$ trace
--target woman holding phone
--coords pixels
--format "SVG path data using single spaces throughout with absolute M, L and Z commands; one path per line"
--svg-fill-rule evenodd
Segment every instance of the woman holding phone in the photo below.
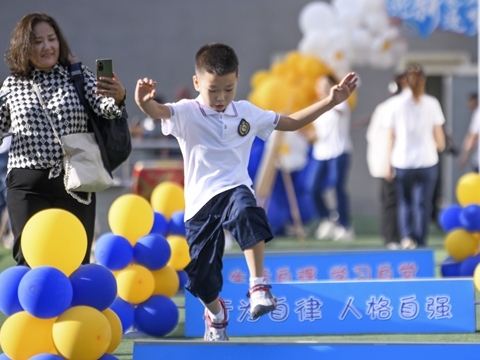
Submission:
M 77 94 L 69 72 L 69 65 L 75 61 L 69 46 L 57 22 L 51 16 L 41 13 L 26 14 L 17 24 L 10 39 L 10 45 L 5 57 L 10 74 L 5 80 L 2 90 L 9 91 L 5 103 L 0 106 L 0 131 L 5 132 L 9 130 L 13 132 L 11 148 L 9 153 L 7 182 L 7 206 L 14 238 L 13 256 L 18 265 L 27 265 L 21 250 L 21 234 L 26 223 L 37 212 L 51 208 L 59 208 L 68 211 L 77 217 L 85 227 L 88 244 L 83 263 L 89 262 L 94 233 L 96 196 L 92 193 L 92 201 L 87 205 L 79 202 L 69 195 L 64 188 L 64 176 L 62 147 L 56 138 L 46 115 L 47 111 L 60 136 L 67 134 L 89 131 L 87 114 Z M 120 117 L 125 106 L 125 90 L 117 77 L 97 79 L 91 70 L 82 65 L 82 69 L 85 82 L 85 96 L 91 107 L 97 114 L 110 119 Z M 37 86 L 45 103 L 43 108 L 33 88 L 33 83 Z M 82 197 L 85 193 L 77 193 Z

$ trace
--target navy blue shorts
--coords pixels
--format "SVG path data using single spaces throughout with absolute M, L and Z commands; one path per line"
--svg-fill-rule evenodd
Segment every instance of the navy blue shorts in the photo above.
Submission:
M 186 223 L 186 237 L 189 245 L 191 261 L 185 269 L 188 275 L 188 281 L 185 288 L 205 303 L 209 303 L 216 299 L 222 289 L 223 283 L 222 272 L 223 264 L 222 260 L 225 244 L 224 229 L 229 231 L 237 242 L 243 251 L 264 240 L 266 242 L 270 241 L 273 237 L 264 208 L 257 206 L 256 200 L 251 191 L 243 185 L 218 194 L 207 203 L 190 219 Z

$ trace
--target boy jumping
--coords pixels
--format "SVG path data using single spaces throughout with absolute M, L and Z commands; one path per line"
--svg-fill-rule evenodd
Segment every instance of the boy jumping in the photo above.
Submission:
M 176 103 L 162 104 L 154 101 L 156 82 L 147 78 L 138 80 L 135 92 L 135 100 L 142 111 L 152 119 L 162 119 L 162 132 L 166 135 L 173 135 L 178 140 L 184 161 L 185 191 L 185 214 L 186 236 L 190 251 L 191 261 L 185 269 L 188 275 L 187 289 L 204 304 L 206 329 L 204 341 L 228 341 L 226 330 L 228 316 L 225 304 L 219 296 L 223 286 L 222 261 L 225 243 L 224 230 L 228 230 L 244 252 L 250 276 L 250 287 L 247 295 L 250 300 L 250 313 L 254 319 L 274 310 L 277 302 L 263 276 L 264 247 L 273 237 L 264 208 L 257 206 L 251 179 L 247 170 L 252 143 L 257 136 L 265 141 L 273 130 L 294 131 L 310 123 L 339 103 L 347 99 L 356 87 L 357 79 L 354 73 L 350 73 L 337 85 L 333 86 L 327 98 L 289 116 L 285 116 L 261 109 L 246 101 L 234 101 L 238 80 L 238 57 L 230 46 L 219 43 L 211 43 L 200 48 L 195 57 L 195 74 L 192 81 L 199 95 L 196 99 L 183 99 Z

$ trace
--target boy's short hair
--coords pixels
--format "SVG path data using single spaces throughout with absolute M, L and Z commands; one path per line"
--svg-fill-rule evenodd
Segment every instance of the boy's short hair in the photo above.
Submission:
M 223 76 L 232 73 L 238 74 L 239 61 L 235 51 L 228 45 L 221 43 L 211 43 L 203 46 L 197 52 L 195 59 L 195 70 L 198 75 L 198 73 L 207 72 L 216 75 Z

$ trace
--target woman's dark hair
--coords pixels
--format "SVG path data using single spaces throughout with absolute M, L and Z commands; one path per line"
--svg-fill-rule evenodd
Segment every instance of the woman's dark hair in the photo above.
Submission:
M 59 42 L 59 57 L 58 62 L 64 66 L 70 65 L 69 56 L 71 52 L 67 42 L 58 24 L 55 19 L 48 15 L 43 13 L 32 13 L 26 15 L 17 23 L 10 40 L 10 45 L 5 55 L 5 61 L 12 75 L 19 77 L 27 77 L 30 72 L 33 68 L 30 57 L 33 50 L 34 36 L 34 27 L 43 21 L 53 27 Z
M 197 53 L 195 59 L 195 69 L 197 73 L 207 72 L 213 74 L 221 76 L 233 73 L 238 74 L 239 61 L 235 51 L 228 45 L 220 43 L 210 43 L 200 48 Z

